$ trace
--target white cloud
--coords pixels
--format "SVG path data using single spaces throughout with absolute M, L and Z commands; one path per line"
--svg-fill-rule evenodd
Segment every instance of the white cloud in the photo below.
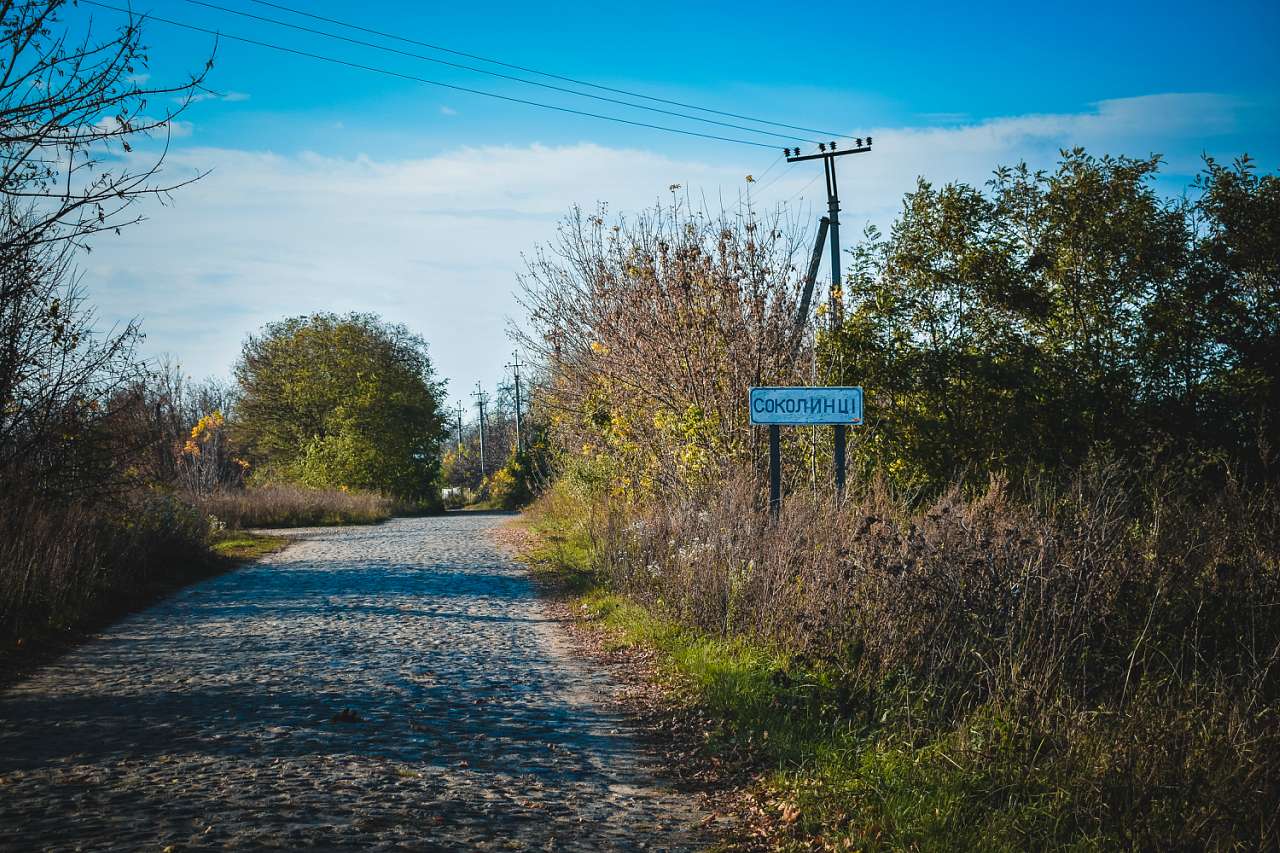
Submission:
M 177 119 L 170 119 L 163 127 L 159 128 L 155 131 L 155 136 L 162 136 L 165 132 L 166 127 L 169 135 L 172 139 L 188 138 L 194 133 L 194 125 L 190 122 Z
M 455 388 L 496 377 L 511 351 L 504 338 L 505 318 L 517 312 L 511 293 L 522 253 L 553 237 L 557 221 L 573 203 L 607 198 L 614 210 L 633 210 L 654 204 L 674 179 L 691 186 L 737 185 L 739 169 L 673 160 L 648 152 L 582 145 L 560 148 L 465 148 L 427 159 L 386 162 L 366 157 L 339 159 L 313 154 L 293 155 L 191 147 L 169 153 L 164 179 L 177 181 L 199 170 L 212 169 L 211 175 L 178 193 L 170 206 L 149 210 L 150 220 L 117 236 L 99 240 L 84 262 L 94 299 L 105 322 L 141 315 L 150 353 L 173 352 L 193 374 L 226 374 L 245 334 L 268 321 L 303 312 L 370 310 L 410 325 L 431 340 L 441 374 L 453 378 Z
M 241 102 L 249 100 L 251 96 L 246 93 L 233 91 L 225 93 L 221 93 L 210 91 L 201 91 L 186 95 L 175 96 L 173 100 L 177 103 L 183 104 L 188 103 L 196 104 L 208 101 L 235 102 Z
M 150 133 L 152 138 L 162 139 L 168 136 L 173 139 L 178 139 L 190 137 L 194 130 L 194 125 L 190 122 L 177 119 L 164 120 L 144 115 L 137 115 L 130 120 L 130 126 L 134 128 L 151 127 Z M 122 126 L 121 122 L 115 116 L 104 116 L 96 122 L 94 126 L 99 132 L 114 133 L 121 130 Z
M 454 116 L 458 115 L 458 111 L 455 109 L 446 105 L 442 105 L 439 109 L 440 114 L 447 116 Z
M 1080 146 L 1093 153 L 1144 157 L 1154 153 L 1164 154 L 1168 175 L 1186 175 L 1199 170 L 1201 154 L 1240 131 L 1249 106 L 1235 97 L 1193 93 L 1160 95 L 1099 101 L 1086 112 L 1005 117 L 955 126 L 885 127 L 867 131 L 875 140 L 872 154 L 844 157 L 839 166 L 842 205 L 854 216 L 885 226 L 899 209 L 902 195 L 913 188 L 918 175 L 935 182 L 964 181 L 978 186 L 986 182 L 995 166 L 1025 161 L 1034 167 L 1051 168 L 1062 149 Z M 794 193 L 804 182 L 789 176 L 773 187 L 767 195 Z M 812 188 L 822 193 L 820 180 Z M 817 175 L 817 166 L 805 164 Z
M 213 174 L 178 193 L 172 206 L 148 211 L 152 219 L 116 237 L 101 239 L 84 261 L 89 286 L 105 322 L 142 315 L 149 353 L 172 352 L 196 375 L 227 373 L 245 334 L 276 318 L 313 311 L 372 310 L 409 325 L 430 340 L 440 374 L 452 379 L 455 396 L 479 379 L 487 384 L 498 377 L 511 349 L 504 337 L 505 316 L 517 313 L 512 293 L 523 253 L 553 238 L 557 221 L 571 205 L 608 201 L 611 211 L 628 213 L 668 198 L 667 186 L 680 182 L 694 198 L 731 204 L 749 188 L 758 204 L 821 202 L 820 166 L 776 163 L 769 151 L 725 151 L 712 162 L 673 158 L 652 152 L 581 144 L 561 147 L 465 147 L 421 159 L 389 160 L 192 147 L 171 151 L 165 177 L 175 180 L 208 168 Z M 1005 118 L 957 127 L 875 129 L 875 152 L 844 158 L 839 171 L 846 228 L 856 233 L 867 220 L 887 224 L 920 173 L 932 179 L 983 182 L 995 166 L 1026 159 L 1036 166 L 1050 167 L 1058 149 L 1079 144 L 1098 152 L 1143 155 L 1161 149 L 1192 164 L 1207 133 L 1228 132 L 1238 122 L 1238 104 L 1212 95 L 1173 95 L 1100 102 L 1086 113 Z

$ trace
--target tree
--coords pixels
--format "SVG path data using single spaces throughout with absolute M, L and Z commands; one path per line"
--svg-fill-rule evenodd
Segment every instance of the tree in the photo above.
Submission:
M 247 339 L 234 372 L 240 388 L 234 434 L 260 477 L 281 477 L 317 487 L 342 487 L 378 491 L 421 505 L 434 505 L 439 497 L 440 448 L 447 426 L 442 412 L 443 384 L 436 381 L 425 342 L 402 325 L 386 323 L 374 315 L 353 313 L 348 315 L 318 314 L 275 322 Z
M 1280 184 L 1274 176 L 1257 177 L 1246 158 L 1228 170 L 1208 160 L 1196 200 L 1160 199 L 1152 187 L 1160 159 L 1095 158 L 1078 149 L 1065 152 L 1053 173 L 1033 172 L 1024 165 L 997 169 L 985 192 L 961 183 L 936 188 L 921 180 L 886 240 L 874 235 L 854 249 L 857 262 L 845 286 L 850 311 L 840 328 L 820 341 L 821 360 L 835 377 L 867 387 L 869 419 L 853 450 L 865 468 L 885 468 L 905 485 L 936 486 L 963 472 L 979 477 L 1003 468 L 1055 471 L 1069 468 L 1101 445 L 1129 458 L 1159 453 L 1219 456 L 1256 471 L 1266 464 L 1258 440 L 1274 428 L 1280 359 Z
M 1230 443 L 1233 455 L 1261 451 L 1265 456 L 1276 451 L 1280 412 L 1280 175 L 1260 175 L 1250 157 L 1244 155 L 1228 167 L 1209 159 L 1197 185 L 1201 192 L 1194 208 L 1196 271 L 1187 301 L 1196 300 L 1192 310 L 1197 311 L 1197 388 L 1200 392 L 1200 411 L 1208 418 L 1213 418 Z
M 201 84 L 204 71 L 173 87 L 142 87 L 147 58 L 141 40 L 141 18 L 132 17 L 100 39 L 91 26 L 76 38 L 58 20 L 63 0 L 22 0 L 0 3 L 0 476 L 46 497 L 110 493 L 125 485 L 129 457 L 142 438 L 119 429 L 120 413 L 131 412 L 142 372 L 131 353 L 140 332 L 133 323 L 108 336 L 97 336 L 72 262 L 90 236 L 139 221 L 129 210 L 140 198 L 165 194 L 181 185 L 158 180 L 165 153 L 146 155 L 138 146 L 150 136 L 167 130 Z M 147 103 L 173 103 L 179 105 L 158 115 L 146 115 Z
M 82 245 L 87 236 L 140 220 L 127 212 L 140 198 L 165 194 L 194 179 L 174 183 L 159 181 L 165 151 L 155 156 L 130 156 L 140 140 L 162 132 L 167 139 L 175 119 L 190 105 L 213 61 L 207 61 L 202 72 L 175 86 L 144 86 L 147 52 L 141 41 L 143 17 L 130 15 L 123 24 L 100 39 L 91 25 L 77 38 L 58 21 L 66 0 L 12 0 L 0 4 L 0 191 L 5 209 L 5 229 L 0 237 L 0 258 L 6 261 L 24 248 L 52 243 Z M 148 105 L 174 103 L 157 115 L 147 115 Z

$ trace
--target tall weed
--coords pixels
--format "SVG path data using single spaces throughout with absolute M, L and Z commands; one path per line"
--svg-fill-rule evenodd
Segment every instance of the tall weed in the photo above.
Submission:
M 186 503 L 167 495 L 143 494 L 115 504 L 36 504 L 0 499 L 0 637 L 8 643 L 81 627 L 132 603 L 144 601 L 151 590 L 175 583 L 209 567 L 208 526 L 203 516 Z
M 1138 478 L 1101 461 L 1085 466 L 1064 488 L 1015 488 L 997 477 L 976 494 L 955 488 L 918 507 L 879 481 L 844 499 L 793 494 L 774 523 L 763 509 L 756 488 L 743 481 L 731 483 L 705 502 L 656 506 L 636 516 L 600 509 L 600 563 L 610 583 L 657 615 L 714 637 L 745 640 L 787 654 L 797 666 L 829 674 L 832 685 L 823 695 L 843 721 L 879 721 L 918 772 L 928 747 L 969 782 L 986 777 L 1003 798 L 1028 798 L 996 809 L 1005 815 L 1034 801 L 1056 803 L 1038 840 L 1096 838 L 1151 849 L 1274 845 L 1280 841 L 1276 804 L 1280 802 L 1280 505 L 1265 487 L 1247 491 L 1232 482 L 1209 494 L 1167 474 Z

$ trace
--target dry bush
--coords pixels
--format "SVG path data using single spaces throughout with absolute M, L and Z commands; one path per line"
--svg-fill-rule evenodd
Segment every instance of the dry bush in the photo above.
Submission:
M 1230 482 L 1214 494 L 1192 491 L 1172 476 L 1137 482 L 1112 464 L 1090 464 L 1064 489 L 1020 495 L 1001 479 L 974 496 L 953 488 L 923 508 L 914 508 L 879 482 L 842 502 L 793 494 L 776 523 L 770 523 L 755 488 L 742 481 L 730 485 L 711 503 L 656 508 L 639 520 L 617 516 L 603 526 L 603 566 L 619 589 L 663 614 L 707 632 L 761 641 L 835 673 L 849 696 L 883 696 L 887 685 L 906 685 L 914 696 L 912 738 L 966 729 L 974 714 L 991 711 L 1028 736 L 1024 770 L 1051 755 L 1078 806 L 1072 819 L 1102 827 L 1140 847 L 1178 845 L 1209 846 L 1276 841 L 1280 782 L 1280 504 L 1269 491 L 1246 492 Z
M 207 495 L 192 495 L 188 497 L 205 514 L 233 529 L 342 524 L 376 523 L 390 518 L 398 508 L 392 499 L 375 493 L 317 489 L 289 484 L 276 484 L 244 489 L 219 490 Z
M 193 508 L 169 496 L 135 495 L 115 505 L 33 503 L 9 499 L 0 500 L 0 638 L 28 638 L 85 624 L 126 605 L 146 600 L 148 590 L 191 575 L 209 565 L 206 522 Z
M 682 495 L 717 480 L 726 464 L 763 463 L 756 430 L 750 429 L 745 402 L 746 389 L 753 385 L 798 383 L 809 371 L 811 325 L 796 322 L 802 288 L 800 267 L 806 242 L 802 230 L 779 214 L 759 215 L 748 207 L 707 215 L 678 200 L 633 218 L 608 221 L 602 210 L 592 215 L 575 210 L 560 228 L 558 241 L 535 255 L 522 279 L 521 301 L 529 316 L 529 328 L 513 330 L 526 352 L 548 368 L 547 381 L 535 387 L 534 404 L 549 413 L 557 445 L 612 461 L 615 487 L 638 496 L 672 493 Z

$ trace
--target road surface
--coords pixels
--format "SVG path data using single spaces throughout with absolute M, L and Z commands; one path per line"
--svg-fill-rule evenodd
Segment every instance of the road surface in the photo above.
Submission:
M 454 513 L 445 517 L 394 520 L 383 525 L 291 531 L 303 537 L 284 552 L 197 585 L 129 618 L 0 696 L 0 850 L 129 850 L 322 849 L 399 850 L 681 850 L 699 847 L 695 799 L 663 779 L 627 718 L 610 706 L 608 677 L 573 657 L 523 569 L 500 554 L 488 535 L 502 516 Z

